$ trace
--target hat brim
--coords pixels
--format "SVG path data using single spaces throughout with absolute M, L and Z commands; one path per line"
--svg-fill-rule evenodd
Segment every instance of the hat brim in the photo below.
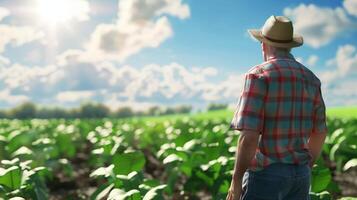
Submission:
M 251 36 L 252 36 L 259 41 L 275 47 L 284 48 L 291 48 L 298 47 L 302 45 L 303 45 L 303 37 L 299 35 L 296 35 L 294 34 L 292 41 L 287 43 L 285 42 L 283 43 L 279 42 L 275 42 L 268 39 L 263 36 L 261 30 L 257 29 L 249 29 L 248 31 Z

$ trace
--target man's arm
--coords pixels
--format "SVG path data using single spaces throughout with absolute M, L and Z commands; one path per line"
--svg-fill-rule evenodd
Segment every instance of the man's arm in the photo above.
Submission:
M 325 133 L 312 133 L 310 137 L 308 142 L 308 146 L 310 153 L 312 157 L 311 164 L 310 162 L 310 167 L 312 167 L 314 163 L 318 158 L 320 155 L 322 148 L 323 145 L 327 134 Z
M 236 153 L 236 157 L 233 175 L 232 179 L 234 180 L 232 181 L 237 181 L 241 184 L 242 179 L 245 172 L 249 166 L 255 154 L 256 149 L 258 144 L 259 137 L 259 133 L 255 131 L 245 130 L 241 130 L 241 135 L 238 142 Z
M 264 112 L 265 98 L 267 90 L 266 82 L 264 76 L 256 72 L 257 73 L 250 73 L 246 74 L 243 90 L 233 119 L 231 123 L 231 129 L 241 131 L 241 135 L 237 145 L 235 165 L 231 185 L 227 195 L 227 200 L 237 200 L 240 198 L 242 187 L 242 179 L 245 172 L 249 166 L 255 154 L 259 137 L 259 133 L 263 130 L 264 120 Z
M 325 104 L 323 100 L 321 91 L 321 87 L 319 87 L 317 91 L 317 93 L 314 100 L 314 112 L 315 112 L 313 116 L 313 125 L 314 125 L 308 142 L 308 146 L 312 159 L 310 165 L 310 167 L 312 167 L 314 163 L 318 158 L 320 154 L 327 134 L 326 117 L 326 113 Z

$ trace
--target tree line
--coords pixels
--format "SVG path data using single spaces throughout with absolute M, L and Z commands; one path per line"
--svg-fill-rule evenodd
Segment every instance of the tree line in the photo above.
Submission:
M 106 105 L 99 103 L 95 103 L 91 102 L 82 104 L 79 107 L 67 109 L 62 107 L 41 107 L 31 102 L 25 102 L 11 109 L 5 110 L 0 110 L 0 118 L 17 119 L 25 119 L 38 118 L 42 119 L 59 118 L 71 119 L 72 118 L 126 118 L 136 116 L 157 116 L 173 114 L 178 114 L 189 113 L 193 110 L 191 105 L 181 105 L 169 107 L 165 108 L 157 106 L 153 106 L 144 111 L 135 111 L 130 107 L 127 106 L 121 107 L 113 111 L 109 109 Z M 211 110 L 226 109 L 228 105 L 224 104 L 209 104 L 206 110 Z

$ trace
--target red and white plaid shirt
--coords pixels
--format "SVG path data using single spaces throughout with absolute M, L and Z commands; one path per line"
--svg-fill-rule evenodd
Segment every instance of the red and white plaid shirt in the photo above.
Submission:
M 278 55 L 259 65 L 252 68 L 245 76 L 245 84 L 236 110 L 231 124 L 231 128 L 237 130 L 251 130 L 259 132 L 261 135 L 258 148 L 250 166 L 251 170 L 256 171 L 276 162 L 294 164 L 301 164 L 308 163 L 311 158 L 307 145 L 310 134 L 318 134 L 327 132 L 325 116 L 325 107 L 321 92 L 321 82 L 310 70 L 295 60 L 289 52 L 284 55 Z

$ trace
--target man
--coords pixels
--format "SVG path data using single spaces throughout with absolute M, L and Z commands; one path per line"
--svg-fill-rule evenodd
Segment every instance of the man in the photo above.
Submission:
M 310 175 L 312 165 L 319 155 L 326 135 L 325 108 L 321 93 L 321 82 L 310 70 L 295 60 L 289 49 L 303 45 L 303 37 L 294 34 L 292 22 L 285 16 L 270 16 L 261 30 L 249 30 L 250 34 L 261 42 L 263 57 L 265 62 L 252 68 L 245 76 L 245 84 L 230 128 L 241 131 L 236 154 L 236 160 L 230 188 L 226 200 L 263 200 L 267 199 L 278 200 L 304 200 L 309 199 Z

